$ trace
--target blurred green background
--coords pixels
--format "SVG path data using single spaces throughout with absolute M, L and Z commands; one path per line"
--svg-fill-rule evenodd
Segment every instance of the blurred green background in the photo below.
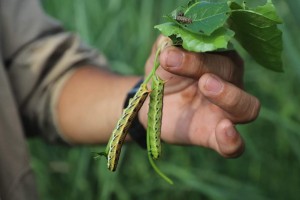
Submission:
M 275 0 L 275 4 L 279 14 L 285 22 L 281 28 L 284 33 L 284 57 L 285 73 L 277 73 L 266 70 L 254 63 L 250 57 L 241 50 L 242 55 L 246 62 L 245 77 L 246 90 L 258 97 L 261 101 L 262 105 L 260 116 L 254 123 L 237 126 L 245 139 L 247 149 L 243 156 L 237 159 L 225 159 L 210 150 L 199 147 L 183 147 L 164 144 L 163 149 L 163 156 L 157 163 L 162 170 L 175 181 L 175 186 L 170 186 L 155 173 L 148 162 L 146 152 L 133 143 L 125 145 L 117 172 L 112 173 L 107 170 L 105 160 L 93 160 L 91 152 L 104 150 L 105 146 L 89 147 L 70 147 L 48 144 L 40 139 L 30 139 L 29 144 L 32 155 L 32 166 L 36 174 L 41 199 L 46 200 L 101 200 L 162 199 L 177 199 L 239 200 L 282 199 L 287 200 L 300 199 L 300 99 L 299 95 L 300 63 L 300 17 L 299 13 L 300 1 L 296 0 Z M 86 43 L 100 50 L 107 56 L 113 70 L 123 74 L 142 74 L 144 64 L 149 54 L 152 45 L 159 32 L 153 29 L 154 25 L 164 21 L 162 15 L 171 11 L 177 6 L 187 2 L 182 0 L 85 0 L 43 0 L 42 4 L 48 13 L 61 21 L 67 29 L 78 33 Z M 263 1 L 255 1 L 247 3 L 256 4 Z

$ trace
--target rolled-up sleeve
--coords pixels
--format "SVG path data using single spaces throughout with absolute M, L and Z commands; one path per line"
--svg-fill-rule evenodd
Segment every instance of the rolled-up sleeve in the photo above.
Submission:
M 37 13 L 33 18 L 31 14 L 28 15 L 22 10 L 23 15 L 19 16 L 19 20 L 27 22 L 27 24 L 20 25 L 19 29 L 28 30 L 30 34 L 23 33 L 27 40 L 21 40 L 17 43 L 8 40 L 13 40 L 12 36 L 6 40 L 6 45 L 1 47 L 5 50 L 8 63 L 7 70 L 20 112 L 26 133 L 30 135 L 42 135 L 51 142 L 60 140 L 61 136 L 59 128 L 56 121 L 55 107 L 62 87 L 67 80 L 78 67 L 89 65 L 101 67 L 106 67 L 105 59 L 95 50 L 85 45 L 80 41 L 79 37 L 72 33 L 66 32 L 54 21 L 43 14 L 36 0 L 23 0 L 21 1 L 11 0 L 12 5 L 15 2 L 14 9 L 19 6 L 16 2 L 25 2 L 33 4 L 35 11 L 31 11 Z M 14 30 L 14 37 L 23 37 L 19 30 Z M 7 33 L 11 32 L 11 28 L 7 28 Z M 27 17 L 32 18 L 31 20 L 25 18 Z M 19 21 L 15 17 L 14 21 Z M 23 26 L 33 26 L 26 28 Z M 43 24 L 47 24 L 46 28 Z M 31 8 L 28 8 L 29 13 Z

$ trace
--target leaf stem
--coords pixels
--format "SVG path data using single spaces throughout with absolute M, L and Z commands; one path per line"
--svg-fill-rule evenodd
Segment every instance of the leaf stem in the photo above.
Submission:
M 161 47 L 157 49 L 155 57 L 154 65 L 150 73 L 146 78 L 143 83 L 146 84 L 147 84 L 155 73 L 160 64 L 158 60 L 158 58 L 160 54 L 162 47 Z
M 158 175 L 162 177 L 165 181 L 172 185 L 174 184 L 172 180 L 163 173 L 156 165 L 151 156 L 149 152 L 148 151 L 148 155 L 149 161 L 151 165 Z
M 150 147 L 150 136 L 148 132 L 147 134 L 147 148 L 148 158 L 151 165 L 158 175 L 162 177 L 165 181 L 172 185 L 174 184 L 172 180 L 163 173 L 157 166 L 151 156 Z

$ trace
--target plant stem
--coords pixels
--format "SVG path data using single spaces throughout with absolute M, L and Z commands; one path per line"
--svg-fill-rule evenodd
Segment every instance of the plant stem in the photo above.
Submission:
M 143 83 L 143 84 L 147 84 L 155 73 L 160 64 L 158 61 L 158 57 L 160 54 L 162 48 L 161 47 L 157 49 L 155 57 L 154 65 L 150 73 L 146 78 Z
M 151 156 L 150 147 L 150 134 L 148 133 L 148 129 L 147 132 L 147 152 L 149 161 L 151 165 L 158 175 L 162 177 L 165 181 L 172 185 L 173 185 L 173 181 L 162 172 L 157 166 Z
M 149 152 L 148 151 L 148 155 L 149 161 L 151 165 L 158 175 L 162 177 L 165 181 L 172 185 L 174 184 L 172 180 L 163 173 L 156 165 L 151 156 Z

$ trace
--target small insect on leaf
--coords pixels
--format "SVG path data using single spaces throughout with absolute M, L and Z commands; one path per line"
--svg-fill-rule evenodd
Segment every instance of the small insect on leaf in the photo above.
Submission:
M 133 120 L 136 116 L 141 107 L 146 99 L 150 91 L 147 89 L 147 85 L 142 83 L 135 95 L 132 99 L 130 99 L 128 106 L 123 111 L 122 115 L 117 124 L 111 136 L 108 144 L 106 149 L 107 157 L 107 166 L 110 171 L 114 171 L 116 170 L 121 151 L 122 146 L 123 144 L 129 128 Z
M 149 136 L 149 145 L 150 149 L 148 149 L 153 159 L 158 159 L 161 153 L 161 142 L 160 138 L 161 132 L 162 110 L 163 106 L 163 102 L 164 84 L 166 83 L 155 74 L 152 79 L 151 91 L 150 96 L 150 101 L 148 115 L 148 120 L 147 133 Z
M 181 15 L 177 15 L 176 17 L 176 21 L 177 21 L 184 24 L 190 24 L 194 21 L 190 18 L 186 17 L 182 15 L 181 17 Z

